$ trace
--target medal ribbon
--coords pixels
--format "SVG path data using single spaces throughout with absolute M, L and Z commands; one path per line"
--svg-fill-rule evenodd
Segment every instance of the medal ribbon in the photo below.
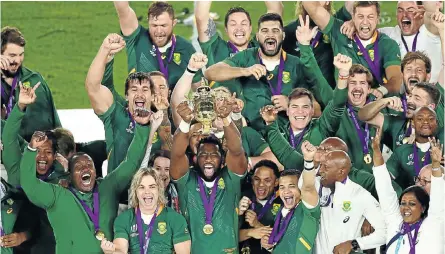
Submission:
M 99 194 L 96 185 L 93 190 L 93 211 L 89 208 L 87 204 L 77 196 L 74 190 L 70 187 L 69 189 L 81 204 L 85 211 L 88 215 L 91 221 L 93 222 L 95 230 L 96 232 L 99 228 L 99 209 L 100 211 L 99 204 Z
M 235 54 L 239 52 L 238 48 L 231 42 L 229 41 L 228 40 L 227 44 L 231 49 L 233 54 Z
M 406 232 L 404 233 L 408 234 L 408 238 L 410 246 L 410 254 L 415 254 L 415 246 L 418 235 L 418 232 L 423 221 L 423 220 L 420 221 L 411 226 L 409 224 L 405 223 L 403 223 L 403 226 Z M 415 232 L 414 233 L 414 238 L 411 233 L 411 232 L 414 228 Z
M 363 133 L 362 129 L 359 124 L 356 116 L 354 111 L 352 107 L 348 102 L 347 104 L 347 108 L 348 114 L 352 120 L 353 121 L 356 132 L 359 137 L 361 144 L 362 144 L 363 152 L 365 155 L 369 154 L 368 143 L 369 145 L 369 128 L 368 123 L 365 124 L 365 128 L 364 132 L 366 133 Z
M 258 221 L 259 220 L 265 215 L 268 210 L 269 212 L 269 210 L 272 205 L 272 204 L 276 197 L 276 193 L 272 194 L 274 195 L 271 195 L 264 206 L 262 208 L 260 212 L 257 216 Z M 251 207 L 252 210 L 255 211 L 255 202 L 252 202 Z M 256 200 L 256 199 L 255 195 L 252 200 Z
M 418 31 L 414 38 L 412 46 L 411 51 L 409 49 L 403 35 L 401 35 L 401 39 L 407 52 L 415 52 L 416 50 L 417 40 L 419 33 Z
M 13 79 L 13 81 L 11 87 L 11 91 L 9 97 L 6 94 L 6 93 L 2 86 L 1 89 L 1 94 L 3 98 L 7 98 L 6 109 L 6 118 L 7 118 L 12 110 L 13 106 L 13 100 L 15 96 L 14 93 L 19 80 L 19 74 L 17 74 Z
M 136 213 L 136 217 L 138 234 L 139 240 L 140 250 L 140 254 L 146 254 L 148 250 L 148 247 L 152 233 L 155 220 L 157 216 L 158 208 L 160 207 L 157 207 L 150 222 L 148 226 L 148 230 L 144 233 L 143 225 L 140 208 L 138 206 L 136 209 L 135 207 Z M 143 236 L 143 235 L 145 235 L 145 241 Z
M 217 177 L 213 186 L 211 190 L 210 197 L 210 199 L 207 199 L 206 191 L 205 190 L 203 181 L 200 176 L 199 178 L 198 176 L 198 184 L 199 184 L 201 200 L 202 200 L 205 211 L 205 223 L 211 225 L 212 223 L 213 210 L 216 197 L 217 188 L 217 184 L 220 177 Z
M 130 112 L 129 113 L 129 109 L 127 109 L 127 112 L 130 119 L 131 120 L 132 128 L 135 128 L 135 121 Z
M 317 31 L 317 33 L 315 37 L 314 38 L 311 43 L 311 47 L 312 49 L 316 47 L 318 44 L 322 35 L 323 34 L 319 31 Z
M 407 128 L 405 132 L 405 137 L 410 137 L 412 132 L 412 124 L 410 120 L 409 120 L 407 124 Z
M 293 215 L 295 208 L 291 209 L 284 219 L 281 228 L 280 225 L 282 215 L 281 210 L 282 212 L 282 207 L 279 211 L 275 220 L 272 232 L 269 238 L 268 244 L 272 244 L 274 245 L 280 241 L 284 234 Z
M 414 153 L 414 165 L 416 176 L 418 176 L 421 169 L 421 167 L 419 166 L 418 149 L 416 145 L 416 143 L 415 141 L 413 145 Z M 430 153 L 431 152 L 427 151 L 424 156 L 425 159 L 424 160 L 422 164 L 422 168 L 423 167 L 430 163 Z
M 299 136 L 297 141 L 295 141 L 295 137 L 293 131 L 291 127 L 289 127 L 289 139 L 291 146 L 295 149 L 298 144 L 299 146 L 305 134 L 308 129 L 309 124 L 308 126 L 306 126 L 304 130 L 300 133 L 300 136 Z
M 282 80 L 284 68 L 284 50 L 281 54 L 280 59 L 277 79 L 278 79 L 277 83 L 276 88 L 273 87 L 270 81 L 266 76 L 267 84 L 268 82 L 270 88 L 273 95 L 281 95 L 282 85 Z M 260 55 L 260 52 L 258 52 L 258 56 L 260 64 L 264 66 L 262 59 Z M 267 71 L 266 69 L 267 73 L 270 73 Z M 270 74 L 266 75 L 269 76 L 269 75 Z
M 174 34 L 172 37 L 172 43 L 170 53 L 167 59 L 167 64 L 164 65 L 164 61 L 163 60 L 160 52 L 158 47 L 155 44 L 156 55 L 160 70 L 164 75 L 167 81 L 168 81 L 168 65 L 172 60 L 174 51 L 176 47 L 176 39 Z
M 363 45 L 357 35 L 354 36 L 354 40 L 359 48 L 360 51 L 368 64 L 370 70 L 376 80 L 382 85 L 384 84 L 380 70 L 379 52 L 378 41 L 378 35 L 376 31 L 376 35 L 374 43 L 373 41 L 374 57 L 374 61 L 372 61 L 369 55 L 369 53 Z
M 4 229 L 3 231 L 3 227 L 0 226 L 0 236 L 2 236 L 6 235 Z
M 402 109 L 403 107 L 405 117 L 406 117 L 408 109 L 407 106 L 407 100 L 406 93 L 405 93 L 401 95 Z

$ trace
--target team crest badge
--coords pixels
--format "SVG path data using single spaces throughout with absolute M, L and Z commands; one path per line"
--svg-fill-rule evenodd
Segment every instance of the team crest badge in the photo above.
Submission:
M 276 215 L 279 210 L 281 206 L 280 204 L 273 204 L 272 210 L 271 211 L 273 215 Z
M 284 83 L 289 83 L 290 79 L 290 74 L 289 72 L 285 72 L 284 70 L 282 80 Z
M 375 56 L 374 55 L 374 49 L 373 51 L 372 49 L 368 51 L 369 55 L 371 60 L 374 61 Z
M 30 82 L 28 81 L 23 83 L 23 87 L 27 89 L 31 87 Z
M 329 36 L 325 34 L 323 34 L 323 42 L 326 43 L 330 43 Z
M 173 60 L 178 66 L 181 62 L 181 54 L 179 53 L 174 53 L 173 58 Z
M 351 209 L 351 202 L 349 201 L 343 201 L 343 206 L 342 208 L 345 212 L 349 212 Z
M 224 189 L 225 187 L 225 183 L 223 179 L 224 178 L 220 178 L 218 182 L 218 188 L 220 189 Z
M 136 68 L 134 68 L 128 73 L 131 74 L 136 72 Z
M 158 227 L 157 231 L 162 235 L 165 234 L 167 230 L 166 226 L 166 222 L 160 222 L 158 223 Z

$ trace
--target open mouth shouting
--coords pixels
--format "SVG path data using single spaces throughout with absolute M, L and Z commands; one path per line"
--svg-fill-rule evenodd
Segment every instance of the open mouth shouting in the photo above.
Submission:
M 295 204 L 295 198 L 293 194 L 287 194 L 283 196 L 284 207 L 285 206 L 287 208 L 293 208 Z
M 274 52 L 276 50 L 277 46 L 277 41 L 275 39 L 271 38 L 267 39 L 264 42 L 265 49 L 268 51 L 270 51 Z
M 416 84 L 420 83 L 420 82 L 419 78 L 415 77 L 412 77 L 408 79 L 408 82 L 411 87 L 416 85 Z
M 145 103 L 146 105 L 145 99 L 139 98 L 138 98 L 134 100 L 134 105 L 135 109 L 145 109 Z
M 363 33 L 365 35 L 369 35 L 371 32 L 371 26 L 367 25 L 360 25 L 359 29 L 361 33 Z
M 203 170 L 204 175 L 208 178 L 210 178 L 214 175 L 215 171 L 215 167 L 212 164 L 208 163 L 204 165 L 204 172 Z
M 86 172 L 82 172 L 81 175 L 81 184 L 85 187 L 89 187 L 91 185 L 92 179 L 91 174 L 88 169 L 88 171 Z
M 45 174 L 47 170 L 48 162 L 49 161 L 43 160 L 38 160 L 36 163 L 37 172 L 40 174 Z
M 363 90 L 364 89 L 356 88 L 355 89 L 354 88 L 350 94 L 350 98 L 352 102 L 362 102 L 365 98 L 365 94 Z
M 267 194 L 267 189 L 262 187 L 258 187 L 256 191 L 257 198 L 258 197 L 265 197 Z
M 411 102 L 408 102 L 407 105 L 408 111 L 414 112 L 417 108 L 415 104 Z
M 403 17 L 403 19 L 401 21 L 401 27 L 404 32 L 409 32 L 411 28 L 412 22 L 410 18 L 408 17 Z
M 154 197 L 151 195 L 147 195 L 143 197 L 142 200 L 142 205 L 144 206 L 151 207 L 155 204 L 154 201 Z
M 245 39 L 246 33 L 243 31 L 237 31 L 233 34 L 235 38 L 239 40 L 244 39 Z

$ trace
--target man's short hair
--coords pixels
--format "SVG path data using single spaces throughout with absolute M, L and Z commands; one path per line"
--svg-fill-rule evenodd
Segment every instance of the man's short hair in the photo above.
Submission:
M 156 150 L 151 156 L 148 162 L 148 167 L 154 167 L 154 162 L 156 159 L 160 157 L 169 159 L 169 160 L 171 159 L 171 155 L 170 151 L 166 150 Z
M 281 177 L 290 176 L 295 176 L 299 179 L 301 175 L 301 171 L 296 169 L 285 169 L 285 170 L 281 172 L 280 177 L 281 179 Z
M 66 158 L 67 158 L 70 153 L 75 151 L 75 142 L 72 132 L 67 129 L 60 127 L 55 129 L 54 130 L 54 135 L 57 141 L 57 152 L 59 153 Z
M 420 51 L 417 51 L 413 52 L 408 52 L 404 57 L 401 63 L 401 71 L 403 72 L 406 65 L 411 63 L 416 60 L 420 60 L 424 62 L 426 69 L 427 74 L 431 73 L 431 61 L 430 59 L 424 52 Z
M 366 80 L 369 86 L 371 86 L 373 82 L 373 77 L 371 73 L 367 68 L 360 64 L 353 64 L 350 69 L 349 72 L 349 76 L 354 77 L 356 73 L 357 74 L 365 74 L 366 76 Z
M 291 92 L 288 96 L 288 100 L 290 104 L 291 100 L 300 98 L 305 96 L 309 98 L 310 100 L 311 107 L 313 107 L 313 103 L 315 100 L 314 96 L 313 96 L 312 92 L 307 89 L 303 88 L 296 88 L 291 91 Z
M 1 54 L 3 54 L 6 48 L 7 44 L 11 43 L 17 45 L 21 47 L 25 47 L 26 43 L 25 39 L 20 30 L 14 27 L 11 27 L 7 26 L 3 28 L 2 27 L 1 36 Z
M 437 106 L 440 100 L 441 95 L 438 88 L 435 85 L 435 84 L 424 82 L 420 82 L 413 87 L 418 88 L 419 88 L 425 91 L 430 97 L 430 103 L 434 103 Z
M 165 12 L 167 12 L 172 19 L 176 19 L 175 18 L 174 10 L 172 5 L 166 2 L 160 1 L 155 1 L 157 2 L 153 2 L 149 7 L 148 12 L 148 19 L 152 18 L 151 17 L 155 18 L 161 15 Z
M 280 172 L 276 163 L 270 160 L 264 159 L 266 160 L 262 160 L 255 164 L 255 165 L 252 170 L 255 174 L 256 169 L 260 168 L 261 167 L 265 167 L 270 168 L 273 172 L 276 178 L 278 179 L 280 176 Z
M 353 7 L 353 14 L 357 13 L 356 12 L 356 8 L 359 7 L 368 7 L 375 6 L 378 16 L 380 16 L 380 5 L 378 1 L 355 1 Z
M 238 7 L 240 6 L 236 7 L 231 7 L 227 12 L 225 16 L 225 24 L 224 22 L 226 29 L 229 20 L 229 16 L 232 14 L 237 13 L 244 13 L 247 17 L 249 21 L 250 26 L 251 24 L 251 18 L 249 12 L 247 11 L 242 7 Z
M 261 16 L 258 21 L 258 29 L 260 29 L 260 25 L 265 22 L 270 21 L 278 21 L 280 24 L 280 28 L 283 29 L 283 23 L 282 19 L 280 15 L 275 13 L 266 13 Z
M 151 78 L 148 73 L 140 72 L 135 72 L 130 74 L 129 74 L 126 80 L 125 85 L 125 96 L 126 94 L 127 96 L 130 83 L 130 82 L 135 81 L 139 81 L 137 82 L 141 83 L 144 81 L 148 81 L 149 83 L 150 89 L 153 94 L 154 90 L 154 84 Z

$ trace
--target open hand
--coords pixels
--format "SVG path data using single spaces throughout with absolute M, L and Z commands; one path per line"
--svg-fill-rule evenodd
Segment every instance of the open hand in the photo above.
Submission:
M 252 203 L 250 199 L 248 197 L 244 196 L 243 197 L 240 201 L 239 203 L 238 210 L 239 210 L 238 215 L 243 215 L 245 211 L 246 212 L 249 208 L 250 204 Z
M 314 28 L 310 29 L 309 24 L 310 24 L 309 15 L 306 15 L 306 22 L 304 22 L 302 15 L 299 15 L 300 26 L 297 27 L 296 33 L 296 37 L 300 45 L 310 45 L 311 40 L 313 39 L 318 30 L 318 28 L 316 25 Z
M 47 137 L 45 133 L 40 131 L 36 131 L 32 136 L 30 141 L 29 146 L 34 149 L 37 149 L 45 143 L 47 139 Z
M 278 110 L 272 105 L 267 105 L 260 109 L 260 114 L 263 119 L 267 125 L 268 125 L 274 122 L 277 118 Z
M 164 112 L 163 111 L 159 111 L 155 113 L 153 113 L 150 117 L 150 124 L 152 129 L 153 127 L 153 130 L 157 130 L 162 123 L 163 121 L 164 116 Z
M 441 146 L 439 138 L 437 141 L 435 137 L 430 138 L 430 137 L 428 138 L 431 146 L 430 151 L 432 163 L 435 167 L 439 167 L 443 159 L 443 143 Z
M 17 103 L 21 110 L 25 110 L 23 109 L 28 105 L 33 104 L 36 100 L 37 97 L 35 93 L 36 89 L 40 86 L 41 82 L 39 82 L 33 87 L 27 87 L 23 86 L 22 82 L 20 80 L 19 84 L 20 90 L 18 101 Z
M 13 233 L 0 237 L 0 245 L 1 247 L 10 248 L 18 246 L 22 244 L 26 239 L 26 234 L 22 232 L 23 233 Z
M 350 39 L 354 39 L 354 35 L 356 31 L 355 26 L 352 20 L 349 20 L 344 22 L 340 29 L 341 33 L 343 34 Z

